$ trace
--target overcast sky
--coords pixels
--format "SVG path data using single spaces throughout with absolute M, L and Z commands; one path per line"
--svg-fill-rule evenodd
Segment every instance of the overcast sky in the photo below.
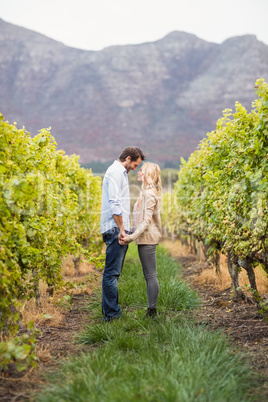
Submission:
M 136 44 L 153 41 L 160 39 L 169 33 L 176 30 L 195 34 L 200 38 L 213 42 L 220 43 L 233 36 L 248 34 L 255 34 L 259 40 L 268 45 L 268 0 L 73 0 L 0 0 L 0 17 L 6 21 L 44 34 L 69 46 L 90 50 L 99 50 L 108 46 L 122 44 Z

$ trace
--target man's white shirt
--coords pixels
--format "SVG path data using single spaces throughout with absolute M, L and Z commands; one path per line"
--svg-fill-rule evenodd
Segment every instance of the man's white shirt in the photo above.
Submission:
M 101 233 L 104 233 L 112 228 L 117 226 L 114 219 L 113 220 L 113 215 L 122 216 L 123 224 L 125 230 L 130 232 L 131 228 L 130 223 L 130 196 L 129 187 L 128 176 L 127 172 L 125 168 L 119 161 L 115 160 L 113 164 L 108 168 L 103 179 L 102 192 L 101 221 Z

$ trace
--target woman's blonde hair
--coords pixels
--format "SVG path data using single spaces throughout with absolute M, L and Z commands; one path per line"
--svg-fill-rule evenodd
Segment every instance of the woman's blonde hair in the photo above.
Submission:
M 144 175 L 144 179 L 142 185 L 142 191 L 150 188 L 155 189 L 156 193 L 160 198 L 162 190 L 161 177 L 161 172 L 160 168 L 157 164 L 149 162 L 145 162 L 142 167 L 142 172 Z

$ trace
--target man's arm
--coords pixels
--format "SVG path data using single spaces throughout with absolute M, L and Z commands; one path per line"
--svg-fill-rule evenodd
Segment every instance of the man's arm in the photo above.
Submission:
M 120 191 L 121 185 L 122 173 L 118 170 L 112 173 L 114 175 L 109 177 L 108 189 L 109 203 L 113 216 L 113 218 L 120 231 L 119 236 L 119 238 L 123 237 L 126 235 L 123 223 L 122 212 L 122 206 L 120 197 L 121 197 Z
M 126 236 L 125 229 L 124 229 L 122 216 L 116 215 L 114 213 L 113 217 L 120 231 L 119 235 L 119 239 Z

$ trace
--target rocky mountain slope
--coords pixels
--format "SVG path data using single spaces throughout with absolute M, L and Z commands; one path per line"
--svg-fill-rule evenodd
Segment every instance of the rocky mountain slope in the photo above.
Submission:
M 0 111 L 9 122 L 17 121 L 19 127 L 23 126 L 34 135 L 42 128 L 51 127 L 51 131 L 58 143 L 68 154 L 76 153 L 81 155 L 81 162 L 104 161 L 114 159 L 123 147 L 132 144 L 141 145 L 150 160 L 162 163 L 177 162 L 181 156 L 187 157 L 196 147 L 207 132 L 214 129 L 218 118 L 222 117 L 222 110 L 226 108 L 234 108 L 235 101 L 239 101 L 250 110 L 252 101 L 256 98 L 254 85 L 257 78 L 268 78 L 268 46 L 258 41 L 255 36 L 249 35 L 232 38 L 221 44 L 210 43 L 183 32 L 173 32 L 156 42 L 124 46 L 112 46 L 99 51 L 87 51 L 71 48 L 35 32 L 7 23 L 0 19 Z

